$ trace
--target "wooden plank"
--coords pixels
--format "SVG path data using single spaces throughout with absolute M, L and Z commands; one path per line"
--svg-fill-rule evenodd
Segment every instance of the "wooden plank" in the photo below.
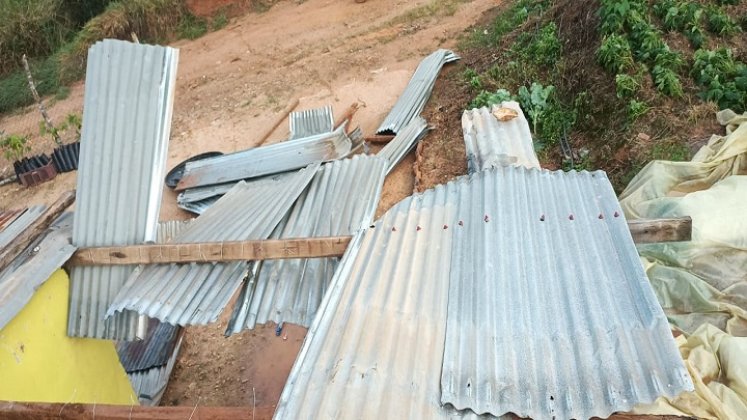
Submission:
M 259 142 L 257 143 L 257 147 L 262 146 L 268 139 L 271 135 L 278 127 L 299 104 L 299 100 L 300 99 L 296 98 L 288 104 L 281 112 L 277 117 L 270 128 L 261 136 Z
M 36 239 L 41 234 L 50 226 L 52 222 L 58 218 L 64 211 L 68 207 L 75 201 L 75 191 L 73 190 L 62 194 L 57 200 L 42 213 L 40 217 L 29 226 L 25 231 L 20 234 L 9 244 L 4 248 L 0 250 L 0 272 L 3 270 Z
M 78 250 L 68 263 L 75 265 L 116 265 L 201 262 L 234 261 L 323 257 L 340 256 L 344 253 L 351 239 L 350 235 L 349 236 L 327 237 L 292 239 L 252 241 L 179 244 L 139 245 L 115 247 L 85 248 Z
M 247 420 L 255 420 L 270 419 L 273 413 L 272 407 L 219 407 L 183 406 L 161 407 L 101 405 L 87 404 L 37 403 L 26 403 L 0 402 L 0 418 L 11 420 L 45 420 L 49 419 L 64 420 L 151 420 L 155 419 L 170 420 L 220 420 L 224 419 Z M 619 413 L 611 415 L 608 419 L 615 420 L 677 420 L 688 418 L 669 415 L 636 415 Z
M 692 237 L 692 218 L 688 217 L 663 219 L 647 219 L 629 220 L 628 225 L 634 242 L 638 244 L 667 242 L 686 241 L 690 241 Z
M 350 105 L 346 111 L 339 117 L 338 117 L 334 123 L 334 129 L 339 128 L 343 123 L 347 121 L 347 127 L 348 132 L 351 132 L 352 120 L 353 117 L 356 113 L 359 108 L 359 104 L 357 102 Z
M 371 136 L 367 136 L 365 137 L 365 141 L 371 143 L 382 144 L 390 142 L 396 136 L 392 135 L 373 135 Z

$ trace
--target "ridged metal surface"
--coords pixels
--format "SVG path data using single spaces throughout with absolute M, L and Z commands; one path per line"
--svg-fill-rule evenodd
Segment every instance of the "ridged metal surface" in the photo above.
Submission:
M 318 172 L 306 191 L 300 196 L 290 213 L 272 234 L 273 238 L 288 238 L 351 235 L 372 222 L 384 181 L 387 160 L 379 157 L 359 155 L 352 158 L 328 163 Z M 226 332 L 227 335 L 271 321 L 278 323 L 287 322 L 308 327 L 328 286 L 340 258 L 311 258 L 300 259 L 268 260 L 256 265 L 251 277 L 244 285 Z
M 72 233 L 72 213 L 63 213 L 50 227 L 47 231 L 34 241 L 0 273 L 0 330 L 22 310 L 31 299 L 36 290 L 45 282 L 72 256 L 76 248 L 69 243 Z
M 423 59 L 418 66 L 408 84 L 390 112 L 377 130 L 377 134 L 398 134 L 411 120 L 420 115 L 430 97 L 438 75 L 444 64 L 458 60 L 461 57 L 448 50 L 440 49 Z
M 479 396 L 477 403 L 489 397 L 476 391 L 491 384 L 498 385 L 492 397 L 516 393 L 497 414 L 509 411 L 538 418 L 584 418 L 627 410 L 657 393 L 670 396 L 692 387 L 663 315 L 644 274 L 612 188 L 604 173 L 562 173 L 507 167 L 479 172 L 406 199 L 392 208 L 347 251 L 313 322 L 281 396 L 275 418 L 433 418 L 477 417 L 473 410 L 458 411 L 450 404 L 441 404 L 455 386 Z M 508 370 L 499 383 L 495 382 L 496 365 Z M 611 344 L 620 351 L 612 358 L 608 352 Z M 475 401 L 469 407 L 482 413 Z M 575 410 L 562 408 L 571 401 Z
M 333 132 L 274 144 L 198 161 L 187 163 L 184 175 L 177 188 L 184 189 L 224 183 L 284 172 L 304 167 L 311 163 L 333 160 L 346 156 L 351 150 L 351 140 L 345 133 L 345 127 L 342 126 Z
M 176 236 L 181 232 L 188 227 L 193 220 L 173 220 L 171 221 L 163 221 L 159 222 L 156 243 L 166 243 Z
M 72 244 L 82 247 L 138 244 L 155 240 L 162 193 L 178 58 L 178 49 L 146 45 L 106 39 L 91 46 L 88 55 L 79 169 L 77 180 L 77 198 Z M 105 320 L 104 313 L 135 267 L 131 266 L 72 267 L 68 332 L 69 336 L 115 339 L 132 339 L 142 333 L 142 325 L 135 313 L 127 312 Z
M 486 169 L 516 165 L 532 168 L 540 168 L 534 147 L 529 125 L 518 103 L 510 101 L 489 108 L 485 107 L 464 111 L 462 118 L 462 126 L 468 162 L 468 173 Z M 516 112 L 518 117 L 505 121 L 500 121 L 492 114 L 502 108 L 507 108 Z
M 10 244 L 22 233 L 42 215 L 46 208 L 46 206 L 38 205 L 27 209 L 15 218 L 4 230 L 0 231 L 0 250 L 4 248 Z
M 147 406 L 158 406 L 168 384 L 169 379 L 177 358 L 183 340 L 179 338 L 177 343 L 170 355 L 168 362 L 164 365 L 144 370 L 128 373 L 128 378 L 139 401 L 140 405 Z
M 182 209 L 198 215 L 202 214 L 219 200 L 221 196 L 216 196 L 200 201 L 182 203 L 178 203 L 178 207 Z
M 186 325 L 203 325 L 215 321 L 239 287 L 248 270 L 248 262 L 225 263 L 155 264 L 138 267 L 114 300 L 108 311 L 107 317 L 127 309 L 171 324 Z M 266 179 L 255 182 L 240 182 L 215 204 L 172 239 L 170 243 L 194 243 L 198 242 L 255 240 L 267 238 L 309 183 L 319 168 L 317 162 L 289 177 L 280 177 L 274 181 Z
M 377 153 L 377 155 L 386 158 L 389 162 L 387 169 L 387 174 L 410 152 L 420 139 L 424 137 L 428 129 L 426 120 L 419 116 L 406 125 L 403 130 L 398 133 L 392 140 Z
M 334 128 L 334 118 L 332 108 L 330 105 L 324 107 L 296 112 L 292 112 L 289 117 L 290 131 L 290 139 L 297 139 L 332 132 Z
M 22 209 L 13 209 L 7 210 L 0 212 L 0 232 L 4 231 L 6 227 L 7 227 L 12 223 L 22 214 L 28 209 L 24 208 Z
M 147 334 L 143 340 L 127 341 L 121 341 L 116 344 L 117 352 L 121 363 L 127 373 L 146 370 L 155 367 L 159 367 L 166 365 L 173 352 L 178 336 L 180 328 L 166 323 L 162 323 L 154 319 L 150 319 L 148 323 Z

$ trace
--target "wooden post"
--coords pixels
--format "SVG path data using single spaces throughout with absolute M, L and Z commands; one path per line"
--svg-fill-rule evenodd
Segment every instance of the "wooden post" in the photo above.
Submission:
M 49 207 L 44 211 L 40 217 L 29 226 L 26 230 L 21 233 L 9 244 L 0 250 L 0 273 L 19 255 L 41 234 L 63 213 L 65 209 L 71 205 L 75 200 L 75 191 L 70 191 L 63 194 Z
M 203 243 L 139 245 L 112 247 L 84 248 L 77 251 L 69 261 L 70 265 L 116 265 L 205 262 L 252 261 L 271 259 L 311 258 L 339 256 L 343 255 L 351 239 L 350 236 L 331 237 L 223 242 Z
M 334 123 L 334 129 L 339 128 L 343 123 L 347 121 L 348 125 L 347 124 L 348 130 L 352 126 L 351 123 L 353 117 L 359 108 L 359 103 L 352 103 L 348 108 Z
M 281 113 L 273 124 L 269 130 L 264 133 L 257 145 L 260 146 L 264 144 L 270 136 L 277 128 L 287 117 L 299 104 L 299 98 L 295 98 L 287 107 L 283 109 Z
M 47 113 L 46 109 L 36 89 L 27 59 L 25 54 L 21 57 L 27 78 L 29 87 L 41 113 L 47 130 L 54 136 L 55 143 L 61 146 L 62 142 L 50 118 Z

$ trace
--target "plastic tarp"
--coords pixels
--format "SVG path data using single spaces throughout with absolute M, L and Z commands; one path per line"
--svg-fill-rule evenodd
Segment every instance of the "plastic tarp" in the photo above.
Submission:
M 632 181 L 619 198 L 628 219 L 692 216 L 693 224 L 692 242 L 639 245 L 639 249 L 647 274 L 672 327 L 684 334 L 677 338 L 680 351 L 696 385 L 696 390 L 673 399 L 659 399 L 654 404 L 636 408 L 637 413 L 687 415 L 702 418 L 747 418 L 747 302 L 747 212 L 747 114 L 737 115 L 727 110 L 717 114 L 718 121 L 726 127 L 727 136 L 715 136 L 688 162 L 655 161 L 648 164 Z

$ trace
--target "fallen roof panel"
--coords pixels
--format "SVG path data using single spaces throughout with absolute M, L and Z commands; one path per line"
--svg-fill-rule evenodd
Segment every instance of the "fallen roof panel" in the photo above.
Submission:
M 177 186 L 177 190 L 224 183 L 294 170 L 304 167 L 311 163 L 328 161 L 344 157 L 351 151 L 352 146 L 351 139 L 347 136 L 344 125 L 333 132 L 321 134 L 291 141 L 287 141 L 187 163 L 184 175 Z
M 414 148 L 418 141 L 424 137 L 427 132 L 428 128 L 426 120 L 419 116 L 409 123 L 388 143 L 376 155 L 386 158 L 389 162 L 387 169 L 387 174 Z
M 572 300 L 561 290 L 572 290 L 574 285 L 546 285 L 529 290 L 529 282 L 543 280 L 540 269 L 550 264 L 566 267 L 564 282 L 574 282 L 575 265 L 607 263 L 613 268 L 634 269 L 635 251 L 623 217 L 613 217 L 619 207 L 604 173 L 559 173 L 509 167 L 479 172 L 406 199 L 396 205 L 363 234 L 354 239 L 343 258 L 288 378 L 275 414 L 278 419 L 335 417 L 396 418 L 446 418 L 479 417 L 473 410 L 458 411 L 450 404 L 442 405 L 442 393 L 450 390 L 450 382 L 442 382 L 442 371 L 451 372 L 451 361 L 468 363 L 492 373 L 487 352 L 514 355 L 514 374 L 506 379 L 506 388 L 522 385 L 525 338 L 515 335 L 520 330 L 492 329 L 461 325 L 471 337 L 461 337 L 453 324 L 447 324 L 448 312 L 458 309 L 488 322 L 501 318 L 509 308 L 516 313 L 506 319 L 527 319 L 524 325 L 537 331 L 554 331 L 576 334 L 584 355 L 601 345 L 588 339 L 587 309 L 593 311 L 609 301 Z M 675 393 L 691 386 L 668 329 L 662 331 L 659 323 L 664 317 L 640 271 L 633 277 L 619 276 L 620 302 L 611 304 L 612 310 L 635 307 L 642 312 L 630 312 L 631 316 L 651 316 L 657 320 L 636 331 L 638 343 L 650 343 L 640 351 L 626 345 L 627 336 L 617 336 L 620 346 L 630 352 L 601 365 L 588 356 L 581 364 L 571 352 L 528 361 L 546 369 L 545 377 L 533 379 L 534 370 L 527 371 L 527 387 L 514 404 L 530 401 L 537 407 L 547 407 L 545 390 L 558 386 L 553 396 L 559 411 L 550 415 L 544 411 L 536 418 L 561 418 L 568 413 L 559 410 L 567 395 L 586 392 L 590 399 L 572 400 L 579 407 L 609 408 L 607 397 L 586 389 L 592 383 L 572 381 L 560 384 L 555 381 L 557 371 L 576 371 L 580 378 L 595 377 L 612 384 L 624 377 L 627 399 L 618 409 L 630 408 L 653 382 L 672 385 L 667 392 Z M 510 307 L 485 306 L 463 308 L 451 301 L 461 297 L 454 289 L 470 279 L 470 265 L 459 260 L 466 257 L 485 277 L 503 288 L 524 286 L 525 293 L 513 294 L 514 302 L 502 301 Z M 512 252 L 496 249 L 493 244 L 511 244 L 511 249 L 537 243 L 548 234 L 566 239 L 567 251 L 550 246 L 519 266 L 509 264 Z M 599 242 L 620 239 L 622 244 L 605 244 L 606 254 L 591 261 L 577 245 L 588 240 L 591 225 L 601 228 Z M 651 373 L 644 376 L 621 360 L 642 365 Z M 503 290 L 499 287 L 474 289 L 491 297 Z M 443 350 L 464 344 L 461 359 Z M 608 280 L 592 287 L 609 291 L 616 282 Z M 486 385 L 475 378 L 465 390 Z M 494 346 L 488 348 L 475 346 L 475 338 Z M 527 278 L 525 271 L 534 269 L 535 278 Z M 611 216 L 599 220 L 597 210 Z M 592 299 L 598 291 L 588 292 L 585 296 Z M 552 300 L 536 298 L 541 294 L 549 295 Z M 496 348 L 493 340 L 499 340 L 503 347 Z M 530 315 L 538 324 L 528 324 Z M 575 221 L 567 219 L 573 211 Z M 632 296 L 643 300 L 630 302 Z
M 215 321 L 240 285 L 249 268 L 248 262 L 228 263 L 155 264 L 138 267 L 109 307 L 107 316 L 126 310 L 131 310 L 168 323 L 182 325 L 203 325 Z M 216 241 L 237 241 L 267 238 L 309 183 L 320 166 L 316 163 L 289 176 L 267 179 L 249 183 L 242 181 L 175 237 L 171 239 L 171 243 L 190 243 Z
M 22 209 L 15 209 L 7 210 L 0 212 L 0 232 L 2 232 L 22 214 L 27 211 L 27 207 Z
M 92 45 L 88 55 L 80 159 L 77 180 L 77 198 L 73 234 L 73 245 L 85 247 L 138 244 L 155 240 L 162 193 L 175 84 L 178 50 L 172 48 L 146 45 L 114 40 L 105 40 Z M 105 266 L 72 267 L 71 277 L 68 336 L 119 339 L 132 339 L 142 332 L 143 325 L 135 313 L 126 312 L 106 321 L 104 317 L 106 310 L 133 270 L 134 266 L 106 267 Z
M 485 107 L 464 111 L 462 118 L 462 126 L 468 162 L 468 173 L 504 166 L 518 165 L 530 168 L 540 168 L 534 147 L 529 125 L 518 103 L 510 101 L 489 108 Z M 509 115 L 511 111 L 515 112 L 515 116 Z M 502 122 L 499 117 L 506 120 Z
M 422 60 L 402 94 L 377 130 L 377 134 L 397 134 L 413 119 L 420 115 L 430 97 L 438 75 L 444 64 L 458 60 L 459 56 L 448 50 L 439 49 Z
M 175 346 L 180 328 L 154 319 L 150 319 L 148 325 L 146 337 L 142 340 L 124 341 L 118 342 L 116 346 L 121 363 L 127 373 L 147 370 L 154 367 L 160 367 L 166 365 L 172 354 Z
M 11 243 L 15 241 L 15 239 L 38 219 L 46 209 L 46 206 L 38 205 L 30 208 L 16 216 L 12 222 L 8 224 L 6 228 L 0 231 L 0 250 L 2 250 Z
M 387 160 L 376 156 L 357 155 L 351 158 L 325 164 L 299 199 L 289 214 L 273 233 L 272 238 L 291 238 L 350 235 L 367 226 L 372 222 L 384 181 Z M 335 271 L 339 257 L 298 259 L 268 260 L 256 265 L 251 276 L 244 286 L 226 331 L 227 335 L 271 321 L 278 323 L 286 322 L 308 326 L 313 318 Z
M 301 111 L 291 113 L 289 117 L 290 131 L 290 140 L 308 137 L 320 134 L 332 132 L 334 128 L 334 118 L 332 108 L 330 105 L 324 107 Z

